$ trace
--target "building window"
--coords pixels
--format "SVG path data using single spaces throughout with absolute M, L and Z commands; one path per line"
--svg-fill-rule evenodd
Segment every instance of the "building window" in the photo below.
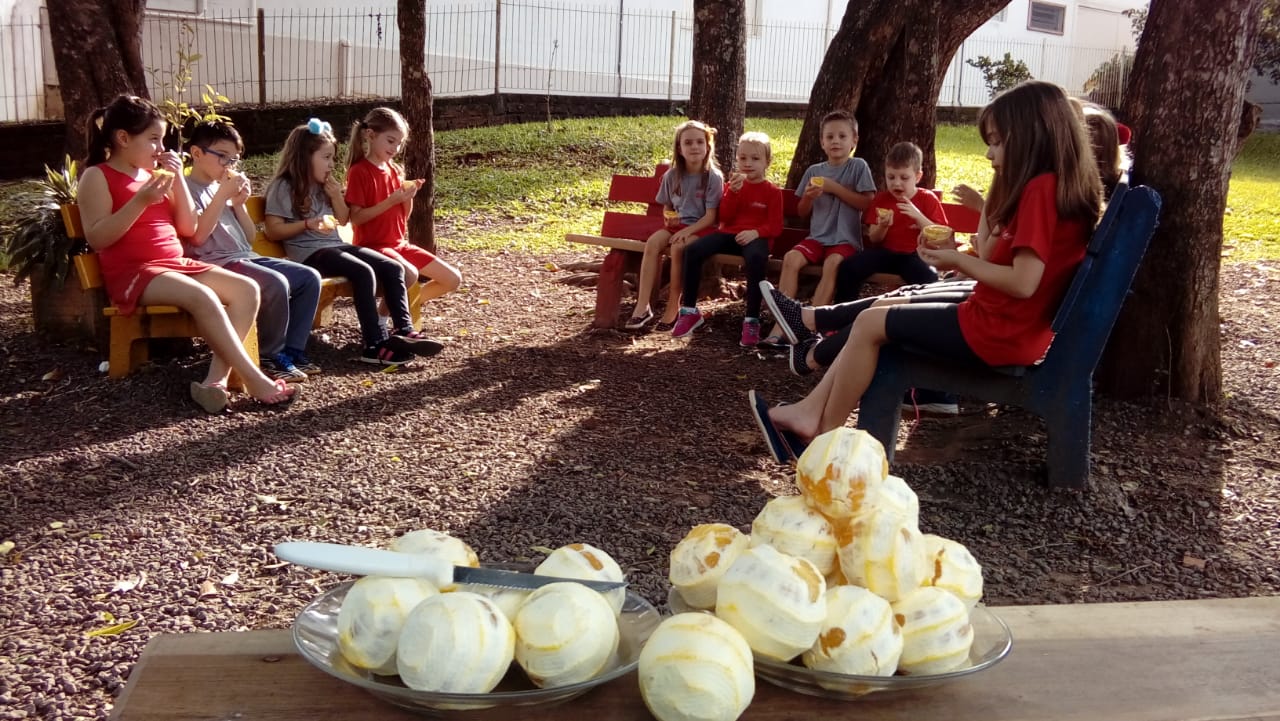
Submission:
M 1064 34 L 1065 24 L 1066 6 L 1043 2 L 1031 0 L 1029 8 L 1027 28 L 1030 30 L 1060 35 Z

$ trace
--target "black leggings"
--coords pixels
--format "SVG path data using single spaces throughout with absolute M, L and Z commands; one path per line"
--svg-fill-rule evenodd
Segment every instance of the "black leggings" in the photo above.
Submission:
M 322 248 L 309 255 L 304 262 L 326 276 L 343 276 L 352 284 L 354 304 L 365 346 L 376 345 L 386 338 L 386 331 L 379 318 L 377 303 L 377 288 L 381 286 L 391 318 L 397 329 L 412 329 L 402 265 L 397 261 L 372 249 L 351 245 Z
M 768 239 L 760 238 L 740 246 L 732 233 L 716 232 L 698 239 L 687 245 L 684 251 L 684 279 L 681 302 L 684 307 L 696 307 L 703 263 L 717 252 L 743 256 L 747 281 L 746 306 L 746 318 L 759 318 L 763 297 L 758 283 L 766 278 L 769 255 Z
M 852 325 L 858 315 L 880 298 L 898 297 L 907 298 L 910 305 L 930 303 L 957 304 L 968 298 L 973 292 L 973 280 L 939 282 L 923 285 L 905 286 L 884 295 L 828 306 L 814 307 L 814 322 L 816 330 L 821 334 L 835 332 L 831 335 L 824 335 L 814 347 L 813 354 L 815 361 L 823 367 L 829 367 L 848 339 Z M 964 349 L 973 354 L 965 343 Z
M 906 284 L 929 284 L 938 280 L 937 273 L 915 253 L 901 253 L 888 250 L 880 246 L 869 246 L 842 261 L 838 269 L 835 300 L 842 302 L 858 298 L 864 283 L 872 275 L 878 272 L 891 273 L 901 276 Z

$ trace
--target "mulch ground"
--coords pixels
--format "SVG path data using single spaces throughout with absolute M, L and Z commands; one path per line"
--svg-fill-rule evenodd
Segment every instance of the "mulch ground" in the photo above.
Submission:
M 428 331 L 449 341 L 437 358 L 389 373 L 358 364 L 354 313 L 342 305 L 335 324 L 314 335 L 312 356 L 326 369 L 288 411 L 259 410 L 240 402 L 234 412 L 209 417 L 189 401 L 186 388 L 206 360 L 196 347 L 118 382 L 97 373 L 101 353 L 57 345 L 30 332 L 28 289 L 0 276 L 0 540 L 14 543 L 0 563 L 0 719 L 106 718 L 145 642 L 157 633 L 287 627 L 304 604 L 339 576 L 279 564 L 269 549 L 281 539 L 307 539 L 378 545 L 407 530 L 429 526 L 461 537 L 490 562 L 539 558 L 537 548 L 584 540 L 607 551 L 626 569 L 636 589 L 656 604 L 665 600 L 667 553 L 691 525 L 720 520 L 746 529 L 769 496 L 795 492 L 789 472 L 769 462 L 747 410 L 745 390 L 758 387 L 772 399 L 798 399 L 814 382 L 788 375 L 784 362 L 737 348 L 738 305 L 713 303 L 709 326 L 691 341 L 590 330 L 593 291 L 558 282 L 559 266 L 585 255 L 551 256 L 452 254 L 466 276 L 466 290 L 428 307 Z M 1015 410 L 966 405 L 962 417 L 904 424 L 896 470 L 921 496 L 922 529 L 965 542 L 985 567 L 988 605 L 1216 597 L 1280 593 L 1279 359 L 1280 266 L 1247 263 L 1224 269 L 1221 301 L 1224 380 L 1229 396 L 1219 409 L 1204 409 L 1161 398 L 1138 404 L 1096 399 L 1092 486 L 1083 494 L 1043 489 L 1045 434 L 1039 421 Z M 136 621 L 120 633 L 90 636 L 86 633 Z

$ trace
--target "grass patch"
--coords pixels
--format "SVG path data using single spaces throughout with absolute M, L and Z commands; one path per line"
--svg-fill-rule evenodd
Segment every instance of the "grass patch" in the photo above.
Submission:
M 671 154 L 674 127 L 684 119 L 676 116 L 579 119 L 437 132 L 437 235 L 441 244 L 449 249 L 543 252 L 569 248 L 562 236 L 571 232 L 595 232 L 599 228 L 612 173 L 645 174 Z M 1273 200 L 1280 188 L 1280 133 L 1254 133 L 1234 165 L 1224 225 L 1226 256 L 1230 261 L 1280 260 L 1280 212 Z M 976 127 L 971 125 L 939 125 L 937 140 L 938 187 L 948 189 L 960 182 L 986 189 L 992 172 Z M 782 186 L 801 129 L 800 120 L 747 119 L 746 129 L 766 132 L 773 140 L 773 161 L 767 177 Z M 276 155 L 248 157 L 243 165 L 260 193 L 275 167 Z M 14 188 L 0 183 L 0 194 Z

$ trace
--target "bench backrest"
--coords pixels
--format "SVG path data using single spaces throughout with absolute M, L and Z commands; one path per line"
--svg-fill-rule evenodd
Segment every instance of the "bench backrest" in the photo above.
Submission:
M 99 263 L 96 254 L 91 251 L 73 256 L 72 260 L 82 289 L 89 290 L 100 288 L 104 286 Z M 81 239 L 85 237 L 78 204 L 73 203 L 61 206 L 61 213 L 67 235 L 73 239 Z
M 1107 209 L 1090 242 L 1085 257 L 1077 271 L 1053 322 L 1056 335 L 1043 365 L 1079 363 L 1090 371 L 1096 366 L 1158 222 L 1161 200 L 1160 195 L 1146 185 L 1130 188 L 1122 185 L 1114 191 Z

